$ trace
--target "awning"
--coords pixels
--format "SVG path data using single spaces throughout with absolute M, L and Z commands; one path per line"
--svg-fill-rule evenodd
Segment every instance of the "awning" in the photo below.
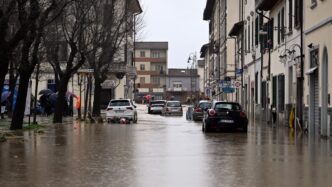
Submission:
M 304 73 L 307 75 L 309 75 L 315 72 L 315 69 L 316 71 L 318 67 L 316 66 L 314 67 L 309 69 Z
M 235 23 L 229 33 L 229 36 L 237 36 L 241 30 L 242 30 L 244 21 L 240 21 L 240 22 Z

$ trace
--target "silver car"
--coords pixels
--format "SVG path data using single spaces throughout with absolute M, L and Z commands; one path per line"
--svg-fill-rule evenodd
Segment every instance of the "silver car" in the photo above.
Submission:
M 180 101 L 167 101 L 162 111 L 162 114 L 165 115 L 178 115 L 182 116 L 183 115 L 183 111 L 182 106 Z

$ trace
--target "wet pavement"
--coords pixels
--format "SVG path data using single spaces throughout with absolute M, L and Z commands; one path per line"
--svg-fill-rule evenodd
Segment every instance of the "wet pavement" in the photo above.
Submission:
M 228 132 L 204 134 L 201 130 L 201 123 L 188 121 L 184 117 L 167 117 L 146 114 L 145 106 L 139 106 L 138 124 L 127 125 L 115 124 L 85 124 L 72 121 L 62 125 L 51 125 L 44 129 L 45 133 L 39 134 L 32 131 L 24 132 L 21 136 L 8 138 L 7 142 L 0 143 L 0 186 L 105 186 L 190 186 L 286 186 L 332 186 L 331 170 L 332 166 L 332 149 L 330 140 L 317 138 L 302 134 L 295 134 L 283 127 L 274 128 L 252 121 L 247 134 L 239 132 Z

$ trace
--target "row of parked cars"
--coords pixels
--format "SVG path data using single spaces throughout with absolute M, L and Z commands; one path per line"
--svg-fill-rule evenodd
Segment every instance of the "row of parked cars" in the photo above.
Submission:
M 153 100 L 155 101 L 150 101 L 148 105 L 147 106 L 148 110 L 148 114 L 154 114 L 171 115 L 178 115 L 182 116 L 183 114 L 183 110 L 182 105 L 180 101 L 175 101 L 157 100 Z
M 240 128 L 243 132 L 247 132 L 248 126 L 248 119 L 244 111 L 239 103 L 233 102 L 216 101 L 212 101 L 203 100 L 198 103 L 195 107 L 188 107 L 186 115 L 186 119 L 192 119 L 195 121 L 202 121 L 202 131 L 207 132 L 214 130 L 219 130 L 224 128 L 231 129 L 238 129 Z M 138 118 L 137 116 L 136 105 L 134 105 L 133 101 L 129 99 L 118 99 L 114 100 L 111 100 L 107 108 L 106 116 L 107 122 L 115 122 L 121 120 L 125 120 L 130 122 L 137 123 Z M 158 113 L 164 115 L 183 115 L 183 109 L 180 101 L 154 100 L 156 101 L 151 101 L 148 105 L 148 114 Z

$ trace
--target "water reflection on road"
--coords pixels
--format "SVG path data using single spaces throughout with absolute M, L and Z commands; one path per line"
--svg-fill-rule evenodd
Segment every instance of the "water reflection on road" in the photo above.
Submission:
M 61 125 L 56 125 L 46 129 L 44 134 L 26 133 L 19 137 L 11 138 L 6 142 L 0 144 L 0 186 L 332 186 L 332 180 L 329 176 L 332 165 L 331 148 L 330 141 L 299 134 L 294 135 L 284 128 L 273 128 L 267 125 L 251 122 L 248 134 L 229 132 L 205 134 L 201 132 L 201 126 L 199 122 L 186 121 L 184 117 L 167 117 L 146 114 L 145 106 L 139 106 L 139 123 L 133 125 L 68 123 Z

